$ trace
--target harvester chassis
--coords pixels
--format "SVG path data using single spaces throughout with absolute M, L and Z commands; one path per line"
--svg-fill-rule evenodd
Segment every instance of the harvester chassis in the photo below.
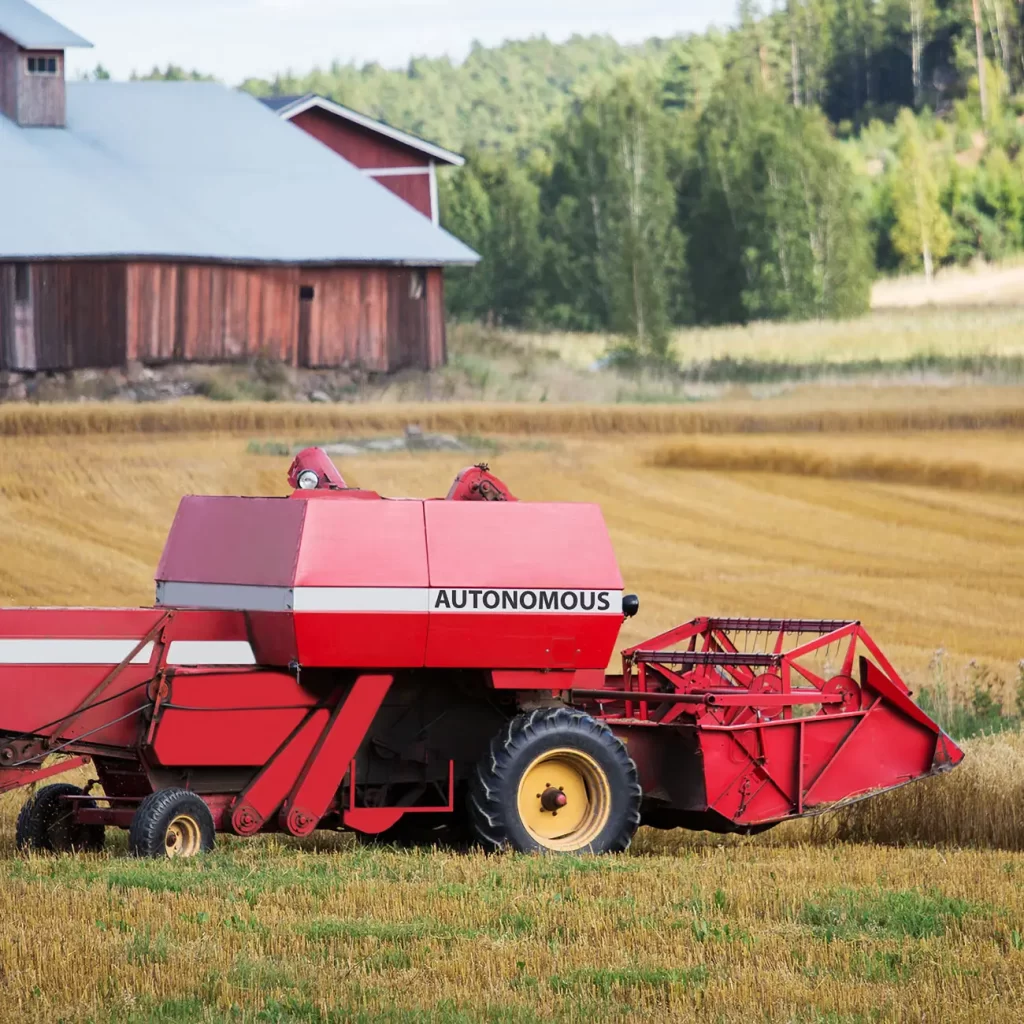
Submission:
M 963 753 L 911 699 L 909 690 L 859 621 L 700 617 L 623 651 L 621 674 L 604 671 L 620 623 L 638 609 L 635 597 L 625 597 L 600 516 L 591 507 L 519 503 L 483 465 L 463 472 L 442 502 L 394 502 L 348 487 L 325 455 L 314 448 L 300 455 L 291 469 L 292 499 L 184 499 L 157 576 L 162 603 L 153 609 L 0 609 L 0 791 L 32 785 L 92 762 L 96 778 L 83 788 L 60 782 L 38 789 L 24 805 L 16 828 L 19 846 L 35 850 L 100 849 L 105 827 L 127 828 L 133 854 L 187 856 L 212 848 L 215 833 L 309 835 L 314 829 L 346 829 L 364 836 L 432 841 L 443 834 L 496 849 L 609 852 L 626 848 L 639 824 L 753 834 L 788 818 L 816 814 L 954 767 Z M 343 558 L 330 553 L 349 535 L 358 541 Z M 530 542 L 549 552 L 529 567 Z M 359 552 L 386 543 L 383 560 Z M 322 545 L 303 569 L 307 543 Z M 503 540 L 491 544 L 489 516 Z

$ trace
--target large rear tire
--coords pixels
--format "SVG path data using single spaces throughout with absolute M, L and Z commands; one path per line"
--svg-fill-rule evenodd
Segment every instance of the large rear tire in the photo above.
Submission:
M 80 808 L 91 808 L 96 806 L 93 800 L 68 800 L 67 796 L 84 796 L 85 790 L 70 783 L 55 783 L 42 788 L 27 799 L 18 816 L 16 824 L 16 844 L 19 850 L 56 853 L 75 851 L 84 852 L 98 852 L 104 847 L 105 831 L 103 824 L 84 825 L 73 821 L 76 805 Z
M 131 822 L 129 833 L 129 850 L 133 856 L 153 858 L 174 857 L 191 857 L 213 849 L 215 840 L 215 826 L 212 815 L 205 801 L 193 792 L 178 788 L 156 790 L 142 801 Z
M 523 852 L 604 853 L 627 850 L 640 821 L 641 792 L 636 767 L 622 743 L 607 726 L 584 712 L 568 708 L 541 709 L 515 717 L 492 742 L 489 752 L 477 766 L 470 783 L 469 803 L 471 820 L 478 841 L 493 851 L 508 848 Z

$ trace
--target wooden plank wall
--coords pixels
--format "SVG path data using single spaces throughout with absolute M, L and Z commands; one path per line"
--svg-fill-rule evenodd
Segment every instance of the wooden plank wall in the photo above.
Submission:
M 427 318 L 426 369 L 436 369 L 446 364 L 447 357 L 446 319 L 444 288 L 444 271 L 440 268 L 431 268 L 426 271 L 427 287 Z
M 308 366 L 315 367 L 358 365 L 370 370 L 385 372 L 391 368 L 388 362 L 388 278 L 396 271 L 391 268 L 331 268 L 327 269 L 305 269 L 300 276 L 301 284 L 315 289 L 311 303 Z
M 132 265 L 129 274 L 127 319 L 128 327 L 128 358 L 153 363 L 176 360 L 209 362 L 236 361 L 260 355 L 292 363 L 296 357 L 299 275 L 297 268 L 254 268 L 231 266 L 149 263 Z
M 0 114 L 13 121 L 17 121 L 17 110 L 19 71 L 18 67 L 21 51 L 17 44 L 4 35 L 0 34 Z
M 18 67 L 18 123 L 24 126 L 64 127 L 66 120 L 66 95 L 64 75 L 64 55 L 62 51 L 32 51 L 33 56 L 56 59 L 57 65 L 57 75 L 30 74 L 27 69 L 27 51 L 21 51 Z
M 13 353 L 14 339 L 14 270 L 12 265 L 0 264 L 0 372 L 12 369 L 17 361 Z
M 0 263 L 0 369 L 28 371 L 120 366 L 131 360 L 154 364 L 176 361 L 223 362 L 262 356 L 295 364 L 299 360 L 300 288 L 312 289 L 312 298 L 303 302 L 308 320 L 308 339 L 303 362 L 310 367 L 360 366 L 376 372 L 440 366 L 445 356 L 442 271 L 384 267 L 301 268 L 79 261 L 30 264 L 32 303 L 14 303 L 15 265 Z
M 170 362 L 174 357 L 178 307 L 178 267 L 172 264 L 147 263 L 143 264 L 129 264 L 127 272 L 127 292 L 126 311 L 127 333 L 127 359 L 147 363 Z
M 9 366 L 13 370 L 64 370 L 76 367 L 112 367 L 125 363 L 125 331 L 126 265 L 114 262 L 56 262 L 31 264 L 31 303 L 14 303 L 14 357 L 18 365 Z M 10 265 L 12 288 L 14 267 Z

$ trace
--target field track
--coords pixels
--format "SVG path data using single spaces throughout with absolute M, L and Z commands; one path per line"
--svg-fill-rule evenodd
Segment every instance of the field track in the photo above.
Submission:
M 1024 387 L 805 388 L 764 401 L 740 397 L 709 402 L 639 405 L 444 403 L 307 404 L 186 401 L 177 403 L 125 404 L 109 403 L 0 405 L 0 436 L 61 436 L 138 433 L 151 434 L 211 432 L 351 432 L 399 431 L 414 422 L 426 429 L 464 434 L 559 435 L 901 432 L 917 430 L 1024 430 Z

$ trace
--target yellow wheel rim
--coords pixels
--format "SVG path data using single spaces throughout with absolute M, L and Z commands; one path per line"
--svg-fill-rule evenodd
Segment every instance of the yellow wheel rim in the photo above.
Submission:
M 565 748 L 546 752 L 532 762 L 522 776 L 517 796 L 520 819 L 530 834 L 540 845 L 550 850 L 567 851 L 582 849 L 595 840 L 608 822 L 611 810 L 610 786 L 605 772 L 591 756 L 575 749 Z
M 201 851 L 201 830 L 198 822 L 191 815 L 181 814 L 174 818 L 169 825 L 165 834 L 165 852 L 168 857 L 192 857 Z

